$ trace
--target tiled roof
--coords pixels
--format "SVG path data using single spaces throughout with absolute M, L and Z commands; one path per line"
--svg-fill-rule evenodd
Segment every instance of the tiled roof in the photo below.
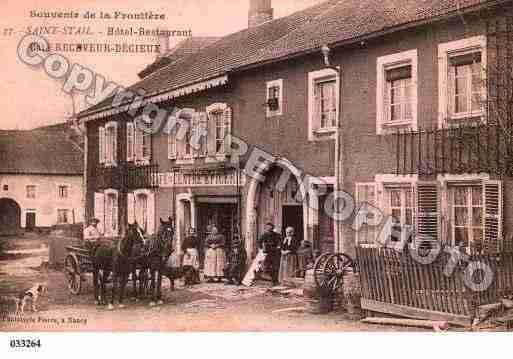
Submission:
M 19 174 L 77 175 L 83 174 L 83 153 L 75 147 L 69 139 L 70 136 L 75 136 L 74 131 L 69 128 L 67 124 L 56 125 L 23 131 L 13 130 L 0 130 L 0 173 Z
M 210 45 L 219 40 L 219 37 L 189 37 L 179 43 L 165 54 L 157 59 L 152 63 L 147 66 L 140 72 L 138 74 L 140 78 L 143 78 L 163 67 L 168 65 L 186 56 L 188 56 L 197 52 L 201 49 Z
M 291 56 L 318 48 L 324 44 L 332 44 L 355 41 L 362 37 L 414 23 L 453 13 L 479 5 L 508 2 L 508 0 L 499 1 L 485 0 L 329 0 L 315 6 L 275 20 L 225 36 L 194 54 L 183 58 L 160 69 L 130 87 L 133 91 L 144 90 L 148 97 L 176 89 L 235 71 L 244 67 Z M 107 99 L 81 113 L 81 117 L 110 108 L 112 99 Z

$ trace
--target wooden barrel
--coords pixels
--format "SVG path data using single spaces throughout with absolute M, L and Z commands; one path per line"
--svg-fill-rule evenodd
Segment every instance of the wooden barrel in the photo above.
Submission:
M 307 311 L 313 314 L 324 314 L 330 312 L 334 309 L 334 297 L 321 296 L 317 287 L 314 275 L 314 269 L 306 270 L 305 276 L 305 280 L 303 286 L 303 296 L 307 309 Z

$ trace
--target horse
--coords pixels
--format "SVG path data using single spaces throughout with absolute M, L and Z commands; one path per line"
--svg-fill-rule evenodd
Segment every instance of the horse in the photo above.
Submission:
M 93 272 L 93 278 L 95 302 L 98 305 L 105 304 L 106 292 L 106 284 L 111 272 L 113 281 L 111 296 L 108 308 L 114 310 L 114 300 L 119 287 L 119 307 L 123 308 L 124 293 L 128 278 L 131 273 L 134 277 L 135 282 L 135 267 L 134 246 L 144 241 L 137 224 L 128 224 L 127 232 L 126 236 L 120 239 L 115 246 L 103 242 L 95 246 L 92 250 Z
M 141 288 L 141 292 L 147 292 L 148 286 L 148 278 L 151 283 L 149 289 L 150 299 L 150 306 L 160 305 L 163 304 L 162 295 L 162 279 L 164 272 L 166 262 L 173 251 L 172 247 L 175 231 L 173 221 L 170 216 L 167 221 L 160 219 L 160 226 L 157 235 L 150 238 L 145 241 L 145 254 L 140 275 L 141 277 L 140 283 Z

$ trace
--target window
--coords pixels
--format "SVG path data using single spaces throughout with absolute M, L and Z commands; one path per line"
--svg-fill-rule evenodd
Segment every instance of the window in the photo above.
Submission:
M 477 36 L 461 40 L 440 44 L 438 48 L 439 74 L 439 127 L 450 123 L 451 120 L 458 120 L 482 118 L 484 113 L 484 106 L 486 98 L 485 72 L 486 66 L 486 36 Z
M 117 122 L 110 122 L 104 127 L 99 127 L 99 161 L 101 164 L 105 164 L 109 166 L 112 166 L 116 164 L 117 156 Z
M 134 122 L 134 150 L 135 162 L 141 163 L 148 163 L 151 158 L 151 152 L 152 140 L 151 134 L 148 130 L 152 123 L 146 122 L 140 118 Z
M 68 186 L 63 185 L 58 187 L 58 194 L 59 198 L 68 198 Z
M 377 134 L 387 133 L 388 128 L 394 130 L 398 127 L 409 128 L 415 130 L 417 129 L 417 49 L 380 57 L 377 60 Z
M 208 156 L 206 161 L 224 160 L 231 146 L 231 133 L 232 109 L 227 104 L 221 103 L 216 103 L 206 108 L 208 118 L 207 127 L 207 148 Z
M 331 69 L 325 69 L 308 73 L 309 85 L 309 139 L 314 140 L 324 133 L 333 134 L 337 127 L 338 115 L 339 79 L 335 71 Z
M 267 97 L 266 106 L 267 104 L 266 113 L 266 117 L 271 117 L 275 116 L 282 115 L 282 107 L 283 103 L 282 98 L 283 80 L 279 79 L 280 80 L 271 81 L 266 83 L 267 93 Z
M 26 187 L 26 197 L 32 199 L 36 198 L 36 186 L 34 185 L 29 185 L 27 186 Z
M 117 193 L 111 193 L 106 194 L 105 201 L 105 223 L 106 227 L 105 229 L 108 234 L 112 235 L 117 235 L 118 225 L 118 204 Z
M 481 184 L 472 185 L 452 186 L 448 188 L 448 192 L 450 209 L 450 241 L 451 245 L 459 246 L 466 249 L 473 247 L 480 246 L 482 242 L 484 230 L 484 220 L 483 193 Z
M 60 224 L 65 224 L 69 223 L 69 210 L 65 209 L 58 209 L 57 212 L 57 223 Z
M 148 230 L 149 219 L 148 216 L 148 196 L 145 194 L 139 194 L 136 196 L 135 207 L 135 215 L 137 223 L 143 228 L 146 233 Z
M 356 243 L 360 246 L 368 246 L 375 245 L 376 241 L 376 228 L 372 225 L 374 218 L 370 218 L 372 213 L 368 213 L 364 218 L 357 218 L 361 221 L 358 232 L 356 230 Z M 356 201 L 358 206 L 367 205 L 371 205 L 377 207 L 377 188 L 376 183 L 373 182 L 369 183 L 356 183 Z
M 395 234 L 400 233 L 402 228 L 406 226 L 413 227 L 413 209 L 414 205 L 413 200 L 413 194 L 412 187 L 408 186 L 402 186 L 400 187 L 385 187 L 386 198 L 389 211 L 389 213 L 393 218 L 394 223 L 393 227 Z M 394 237 L 392 233 L 391 240 L 397 242 L 401 240 L 401 238 Z
M 9 189 L 9 187 L 6 183 L 4 186 L 3 184 L 3 189 L 4 191 L 8 191 Z
M 224 153 L 225 126 L 224 120 L 222 112 L 216 112 L 214 113 L 213 114 L 213 121 L 215 125 L 215 141 L 216 145 L 215 150 L 216 154 L 219 154 Z

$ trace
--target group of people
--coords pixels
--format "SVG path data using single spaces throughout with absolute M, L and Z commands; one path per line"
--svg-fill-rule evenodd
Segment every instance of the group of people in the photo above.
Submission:
M 223 278 L 227 280 L 227 284 L 241 284 L 246 274 L 251 278 L 247 283 L 252 283 L 255 277 L 266 271 L 270 275 L 273 285 L 277 285 L 295 277 L 303 277 L 308 266 L 312 264 L 314 259 L 311 242 L 305 240 L 301 241 L 296 237 L 294 228 L 287 227 L 283 239 L 275 230 L 274 223 L 268 222 L 265 226 L 265 231 L 258 240 L 258 255 L 254 262 L 262 260 L 262 266 L 253 265 L 246 272 L 247 255 L 244 242 L 237 232 L 235 233 L 228 248 L 226 237 L 218 231 L 217 226 L 211 225 L 204 243 L 200 243 L 195 229 L 191 227 L 181 244 L 181 265 L 193 269 L 193 284 L 200 283 L 200 254 L 204 250 L 204 268 L 203 273 L 207 282 L 222 282 Z M 84 231 L 84 239 L 93 241 L 102 236 L 97 227 L 99 221 L 93 218 Z

